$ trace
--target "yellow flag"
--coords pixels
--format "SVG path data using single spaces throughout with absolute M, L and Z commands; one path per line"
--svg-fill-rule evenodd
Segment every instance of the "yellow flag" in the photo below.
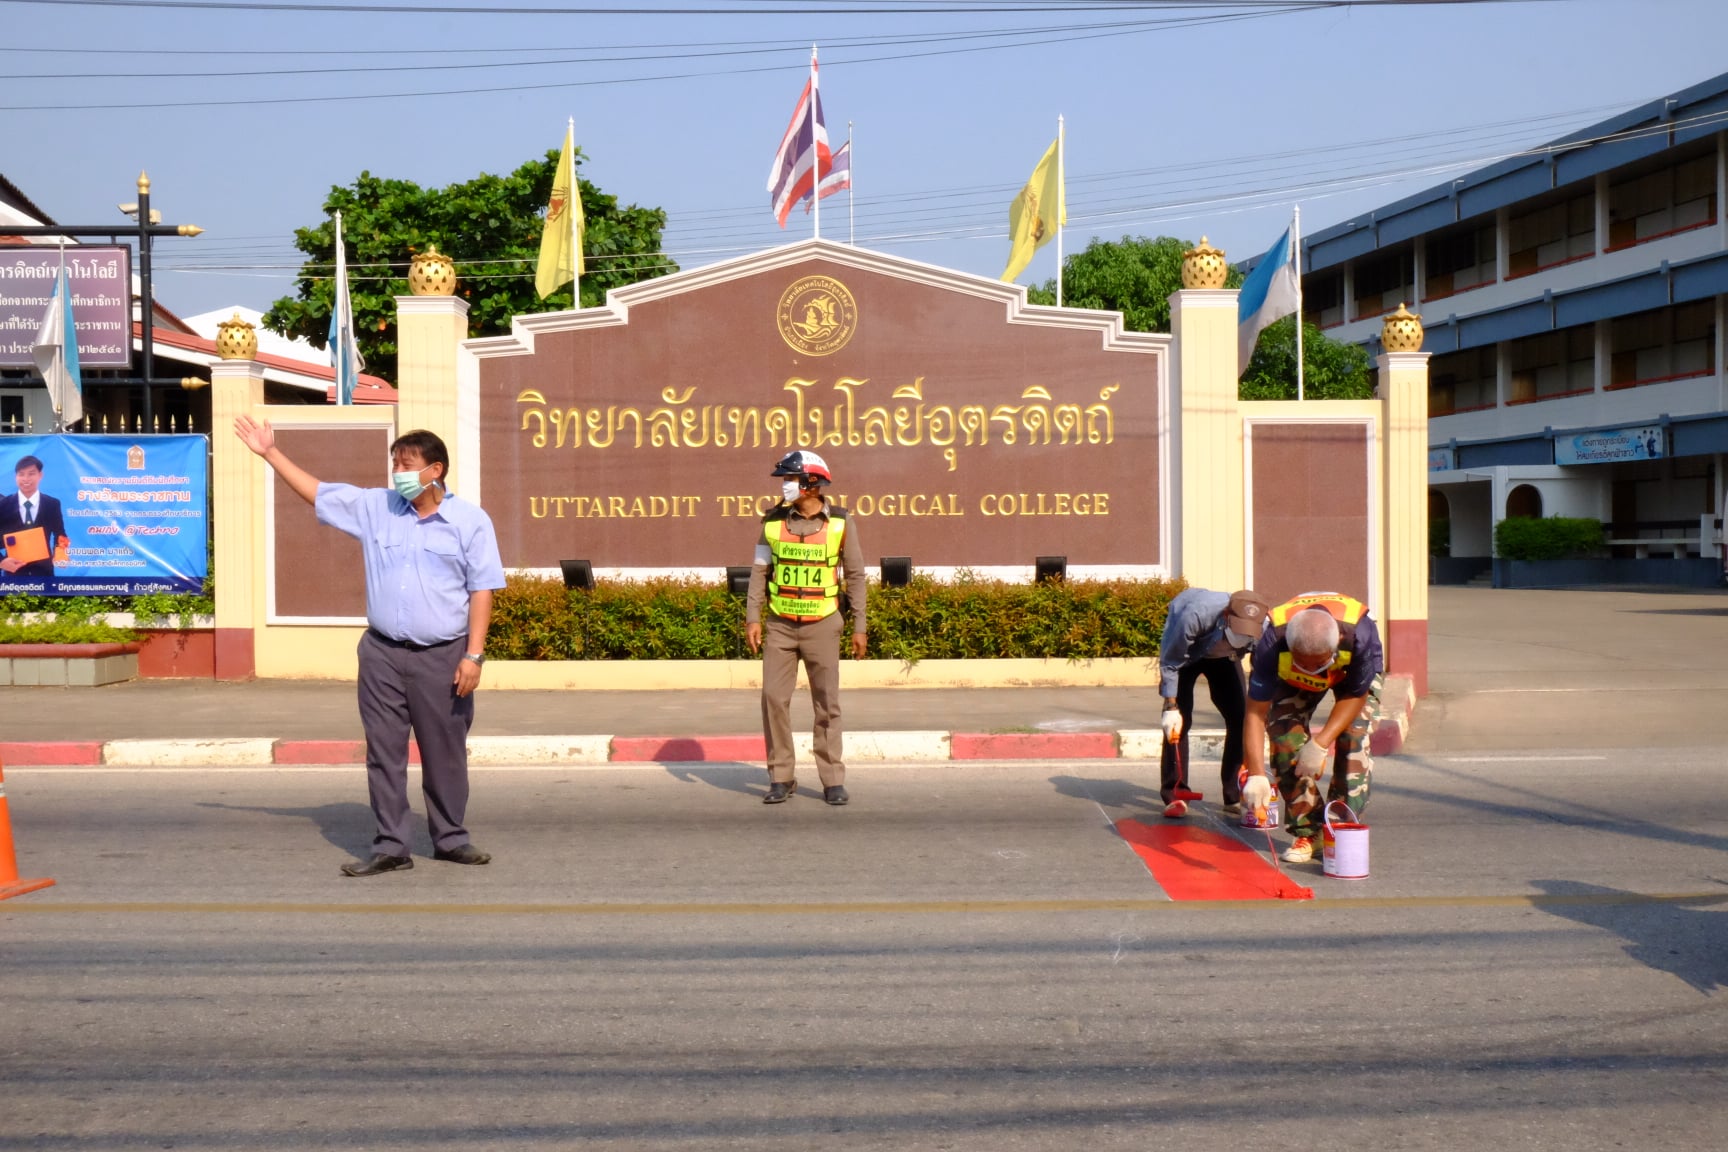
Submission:
M 543 299 L 566 283 L 576 281 L 584 272 L 582 237 L 585 224 L 575 172 L 572 122 L 568 127 L 550 196 L 536 272 L 536 288 L 538 296 Z M 579 295 L 575 305 L 580 307 Z
M 1057 227 L 1066 223 L 1065 199 L 1058 155 L 1060 139 L 1052 143 L 1034 170 L 1032 176 L 1010 206 L 1010 230 L 1011 252 L 1006 270 L 1000 278 L 1004 282 L 1013 281 L 1030 262 L 1035 251 L 1054 238 Z

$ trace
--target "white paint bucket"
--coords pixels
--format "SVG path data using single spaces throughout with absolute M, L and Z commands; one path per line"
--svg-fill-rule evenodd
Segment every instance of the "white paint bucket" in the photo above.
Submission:
M 1362 878 L 1369 876 L 1369 828 L 1358 821 L 1355 812 L 1340 800 L 1327 804 L 1324 814 L 1322 838 L 1323 874 L 1340 878 Z M 1332 818 L 1333 808 L 1341 808 L 1349 820 L 1335 823 Z

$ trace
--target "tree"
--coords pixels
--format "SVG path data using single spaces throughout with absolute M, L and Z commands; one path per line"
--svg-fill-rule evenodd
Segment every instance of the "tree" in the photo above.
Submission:
M 1196 246 L 1193 242 L 1166 236 L 1155 238 L 1125 236 L 1118 242 L 1096 240 L 1064 261 L 1063 302 L 1066 306 L 1120 311 L 1128 330 L 1170 332 L 1169 296 L 1181 288 L 1181 255 Z M 1340 343 L 1323 334 L 1315 325 L 1304 324 L 1305 397 L 1319 399 L 1365 398 L 1374 395 L 1367 354 L 1359 346 Z M 1238 392 L 1241 399 L 1295 399 L 1294 319 L 1288 316 L 1264 330 Z M 1055 281 L 1028 289 L 1029 300 L 1042 304 L 1055 304 Z M 1230 268 L 1225 286 L 1238 289 L 1246 275 L 1238 268 Z
M 506 333 L 514 315 L 572 307 L 568 285 L 541 301 L 535 294 L 534 276 L 545 212 L 559 153 L 553 150 L 504 176 L 482 173 L 471 180 L 439 189 L 362 173 L 351 186 L 333 186 L 323 205 L 327 218 L 314 227 L 295 230 L 295 243 L 308 256 L 296 284 L 297 296 L 280 298 L 263 317 L 267 329 L 325 347 L 333 296 L 334 211 L 342 211 L 356 334 L 368 373 L 396 380 L 395 296 L 408 294 L 407 269 L 412 257 L 432 246 L 455 261 L 459 293 L 470 303 L 469 330 L 478 336 Z M 607 290 L 677 271 L 677 265 L 659 251 L 667 214 L 659 208 L 625 207 L 578 175 L 586 227 L 583 244 L 588 269 L 580 282 L 582 306 L 602 304 Z
M 1303 322 L 1304 397 L 1308 399 L 1362 399 L 1374 397 L 1375 389 L 1368 353 L 1361 346 L 1333 340 L 1312 323 Z M 1248 369 L 1239 386 L 1240 399 L 1296 399 L 1295 316 L 1286 316 L 1263 329 Z
M 1071 307 L 1121 311 L 1129 331 L 1169 332 L 1171 327 L 1169 296 L 1181 288 L 1182 253 L 1195 247 L 1192 242 L 1166 236 L 1155 238 L 1125 236 L 1119 241 L 1094 240 L 1082 251 L 1065 258 L 1063 272 L 1063 305 Z M 1042 304 L 1055 304 L 1055 280 L 1029 290 L 1029 300 Z M 1232 268 L 1226 286 L 1239 287 L 1244 274 Z

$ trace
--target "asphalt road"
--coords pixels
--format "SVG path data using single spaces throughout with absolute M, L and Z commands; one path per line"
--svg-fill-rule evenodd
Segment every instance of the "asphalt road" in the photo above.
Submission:
M 1172 902 L 1111 825 L 1128 818 L 1158 823 L 1153 768 L 1121 762 L 865 767 L 852 774 L 853 805 L 831 810 L 808 792 L 778 809 L 760 805 L 761 769 L 731 765 L 476 771 L 470 827 L 498 859 L 483 869 L 418 860 L 414 871 L 355 881 L 336 872 L 370 837 L 359 771 L 141 771 L 14 769 L 6 780 L 25 872 L 57 877 L 57 887 L 0 904 L 0 1149 L 175 1148 L 1059 1149 L 1300 1147 L 1454 1149 L 1490 1142 L 1519 1149 L 1719 1148 L 1728 1105 L 1728 799 L 1715 749 L 1669 748 L 1660 755 L 1563 749 L 1386 757 L 1377 771 L 1371 878 L 1325 880 L 1317 863 L 1292 867 L 1315 901 Z

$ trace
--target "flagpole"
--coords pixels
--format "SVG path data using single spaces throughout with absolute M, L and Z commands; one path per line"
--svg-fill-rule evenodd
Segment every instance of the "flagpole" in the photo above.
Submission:
M 1293 220 L 1291 236 L 1292 254 L 1296 275 L 1297 299 L 1297 308 L 1295 317 L 1296 333 L 1296 358 L 1298 402 L 1305 399 L 1304 374 L 1303 301 L 1300 235 L 1300 209 L 1298 204 L 1293 210 Z
M 820 167 L 819 142 L 817 138 L 817 108 L 819 100 L 819 79 L 817 69 L 817 45 L 813 43 L 811 62 L 811 98 L 807 112 L 807 120 L 811 137 L 813 176 L 812 194 L 814 202 L 812 207 L 815 239 L 820 239 L 820 185 L 822 174 Z
M 855 222 L 853 204 L 854 192 L 850 173 L 855 157 L 853 121 L 848 121 L 848 141 L 847 145 L 848 153 L 848 223 L 849 245 L 855 246 Z
M 1055 214 L 1056 224 L 1056 253 L 1057 265 L 1056 288 L 1056 303 L 1058 307 L 1063 305 L 1063 227 L 1065 214 L 1064 127 L 1064 117 L 1059 114 L 1058 121 L 1057 164 L 1058 190 Z
M 55 298 L 51 302 L 51 307 L 57 309 L 60 316 L 64 316 L 66 311 L 65 302 L 58 297 L 68 288 L 65 266 L 65 245 L 63 237 L 58 244 L 59 252 L 60 268 L 56 286 Z M 61 403 L 54 403 L 54 431 L 59 434 L 66 430 Z M 75 325 L 72 333 L 61 332 L 62 351 L 67 339 L 76 340 Z M 51 401 L 54 396 L 50 393 Z
M 572 255 L 571 259 L 572 277 L 573 309 L 580 309 L 579 275 L 576 270 L 580 255 L 581 235 L 576 212 L 571 204 L 567 204 L 566 209 L 570 223 L 572 246 Z M 574 156 L 575 147 L 573 138 L 574 124 L 573 116 L 568 118 L 567 131 L 567 141 L 569 145 L 571 169 L 570 175 L 571 185 L 569 194 L 573 203 L 579 203 L 579 187 Z

